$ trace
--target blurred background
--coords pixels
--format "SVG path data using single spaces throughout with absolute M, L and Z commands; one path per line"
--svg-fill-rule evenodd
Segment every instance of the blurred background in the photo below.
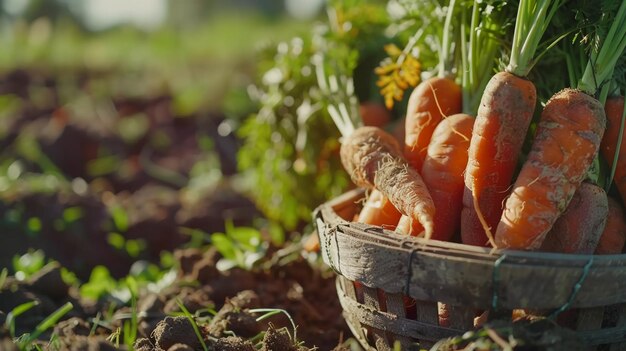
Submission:
M 175 248 L 211 244 L 211 234 L 224 231 L 227 226 L 251 226 L 260 231 L 263 239 L 252 251 L 298 243 L 313 231 L 311 216 L 313 209 L 351 187 L 338 159 L 339 136 L 326 107 L 342 101 L 356 115 L 358 104 L 365 123 L 391 126 L 401 118 L 406 102 L 401 89 L 393 90 L 397 101 L 385 110 L 374 70 L 383 60 L 402 52 L 395 44 L 403 47 L 419 24 L 413 1 L 349 0 L 253 0 L 220 1 L 190 0 L 0 0 L 0 233 L 0 267 L 15 267 L 21 257 L 42 257 L 59 262 L 84 280 L 96 265 L 106 266 L 114 277 L 124 276 L 135 261 L 158 262 Z M 354 92 L 330 96 L 320 90 L 319 78 L 341 81 L 353 80 Z M 430 56 L 423 54 L 421 60 L 428 65 Z
M 127 273 L 129 265 L 140 258 L 155 260 L 164 252 L 201 235 L 223 230 L 226 220 L 244 225 L 264 216 L 246 193 L 246 181 L 237 176 L 237 153 L 242 142 L 234 132 L 260 105 L 250 97 L 250 88 L 257 79 L 263 61 L 271 62 L 277 44 L 309 30 L 324 14 L 324 1 L 262 1 L 72 0 L 0 0 L 0 214 L 0 266 L 8 266 L 14 257 L 38 249 L 85 278 L 96 264 L 106 265 L 117 276 Z

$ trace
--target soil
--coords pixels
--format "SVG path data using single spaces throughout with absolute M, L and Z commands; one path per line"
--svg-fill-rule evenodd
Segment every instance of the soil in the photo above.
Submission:
M 331 350 L 339 345 L 343 337 L 350 334 L 341 315 L 341 309 L 337 300 L 332 276 L 316 269 L 302 258 L 295 259 L 284 266 L 275 266 L 266 271 L 251 272 L 238 269 L 225 272 L 217 271 L 213 278 L 203 282 L 193 279 L 200 266 L 210 261 L 203 258 L 210 253 L 199 258 L 195 265 L 186 267 L 181 263 L 177 279 L 173 285 L 160 293 L 145 293 L 138 297 L 137 305 L 138 317 L 138 338 L 134 347 L 139 350 L 201 350 L 202 346 L 189 319 L 184 316 L 175 316 L 180 310 L 178 300 L 193 314 L 209 307 L 218 311 L 207 323 L 197 323 L 204 342 L 215 350 L 236 350 L 255 349 L 250 340 L 262 335 L 263 350 L 308 350 L 316 346 L 319 350 Z M 9 277 L 0 291 L 0 310 L 8 311 L 25 302 L 36 301 L 38 305 L 16 319 L 16 336 L 31 331 L 47 316 L 69 300 L 75 307 L 53 330 L 62 346 L 68 349 L 81 349 L 80 345 L 88 346 L 90 350 L 103 350 L 114 349 L 114 343 L 109 338 L 114 330 L 123 326 L 123 321 L 128 320 L 130 311 L 127 307 L 114 311 L 111 326 L 99 325 L 92 331 L 95 315 L 106 315 L 112 304 L 102 302 L 96 303 L 81 298 L 75 288 L 66 285 L 58 273 L 59 265 L 50 265 L 32 280 L 22 281 Z M 289 315 L 277 314 L 261 321 L 257 320 L 262 314 L 253 309 L 268 307 L 285 310 Z M 177 257 L 184 258 L 198 254 L 197 249 L 177 250 Z M 294 330 L 289 318 L 296 324 L 297 342 L 293 341 Z M 0 329 L 1 338 L 6 340 L 9 336 L 7 330 Z M 42 340 L 49 338 L 49 334 L 42 336 Z
M 251 225 L 262 216 L 253 202 L 238 190 L 231 180 L 237 175 L 236 154 L 239 143 L 235 135 L 218 135 L 217 126 L 226 118 L 223 114 L 201 112 L 191 116 L 174 116 L 171 97 L 166 93 L 151 97 L 108 97 L 115 114 L 83 117 L 73 106 L 60 105 L 61 81 L 73 80 L 79 88 L 88 93 L 92 81 L 107 73 L 81 72 L 61 78 L 29 70 L 16 70 L 0 76 L 0 95 L 12 95 L 20 102 L 15 113 L 6 117 L 0 130 L 0 160 L 19 161 L 20 174 L 6 191 L 0 191 L 0 267 L 12 267 L 14 257 L 39 248 L 52 263 L 25 279 L 19 279 L 11 273 L 0 287 L 0 350 L 15 350 L 6 316 L 21 304 L 34 301 L 36 305 L 14 319 L 14 336 L 32 332 L 43 320 L 69 301 L 74 307 L 57 324 L 39 337 L 37 342 L 45 349 L 76 350 L 123 350 L 123 330 L 133 312 L 129 306 L 112 297 L 94 301 L 83 298 L 76 286 L 68 285 L 62 278 L 65 268 L 85 283 L 96 266 L 105 266 L 114 278 L 125 277 L 139 264 L 158 263 L 162 252 L 173 252 L 177 271 L 175 281 L 164 289 L 140 292 L 137 298 L 137 337 L 133 348 L 137 350 L 203 350 L 203 342 L 209 350 L 273 350 L 342 350 L 340 343 L 351 335 L 342 316 L 334 285 L 334 275 L 296 251 L 251 270 L 235 268 L 222 272 L 215 267 L 221 255 L 202 243 L 193 245 L 193 230 L 211 233 L 225 231 L 225 219 L 231 219 L 234 225 Z M 209 187 L 189 188 L 193 167 L 206 156 L 200 137 L 207 137 L 211 140 L 222 179 Z M 147 122 L 147 128 L 131 141 L 119 131 L 133 118 Z M 124 242 L 139 242 L 143 249 L 133 255 L 125 248 L 111 245 L 111 232 L 123 237 Z M 200 339 L 188 318 L 182 315 L 179 303 L 195 316 Z M 284 310 L 269 317 L 255 310 L 268 308 Z M 35 101 L 30 93 L 35 89 L 48 98 Z M 278 247 L 269 247 L 268 255 L 278 256 Z M 28 150 L 23 150 L 23 144 L 39 146 Z M 97 110 L 98 100 L 94 98 L 92 109 Z M 54 345 L 47 344 L 54 333 Z

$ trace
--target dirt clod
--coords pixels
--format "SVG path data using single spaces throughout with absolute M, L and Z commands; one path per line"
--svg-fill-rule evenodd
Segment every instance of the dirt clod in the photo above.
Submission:
M 191 273 L 196 262 L 202 259 L 203 254 L 201 250 L 197 248 L 190 248 L 186 249 L 178 249 L 174 251 L 174 257 L 179 263 L 179 273 L 183 276 L 187 275 Z
M 134 350 L 137 351 L 152 351 L 154 347 L 150 340 L 147 338 L 140 338 L 135 341 L 135 342 L 133 346 Z
M 263 351 L 298 351 L 299 348 L 294 344 L 287 330 L 283 329 L 277 329 L 271 325 L 270 325 L 266 332 L 264 336 L 263 343 Z
M 173 345 L 166 351 L 194 351 L 194 348 L 193 348 L 188 345 L 180 343 L 178 343 Z
M 89 324 L 84 320 L 80 318 L 75 317 L 59 322 L 55 327 L 55 333 L 61 336 L 69 337 L 78 336 L 88 336 L 91 331 Z
M 195 281 L 205 284 L 217 278 L 220 273 L 216 267 L 216 264 L 219 256 L 216 249 L 212 248 L 211 250 L 207 250 L 199 261 L 195 262 L 191 271 L 190 278 Z
M 256 351 L 252 343 L 239 337 L 224 337 L 226 338 L 221 338 L 216 341 L 214 345 L 216 350 L 225 351 Z
M 259 297 L 252 291 L 247 290 L 241 292 L 231 299 L 227 299 L 226 303 L 212 320 L 209 326 L 209 331 L 212 335 L 221 336 L 227 331 L 231 331 L 238 335 L 245 337 L 251 337 L 259 333 L 261 330 L 259 323 L 256 321 L 256 317 L 244 310 L 247 308 L 256 307 L 259 302 Z
M 152 334 L 156 346 L 164 350 L 167 350 L 174 345 L 179 343 L 183 343 L 188 345 L 195 349 L 201 347 L 201 344 L 196 335 L 190 321 L 186 317 L 180 316 L 182 317 L 167 317 L 160 322 L 158 324 Z

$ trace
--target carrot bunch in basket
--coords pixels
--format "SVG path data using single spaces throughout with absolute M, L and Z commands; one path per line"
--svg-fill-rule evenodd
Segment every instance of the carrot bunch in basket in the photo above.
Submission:
M 356 186 L 369 189 L 366 205 L 356 220 L 392 230 L 400 234 L 502 249 L 537 250 L 573 253 L 621 253 L 626 239 L 626 229 L 623 206 L 626 195 L 626 149 L 624 99 L 619 93 L 625 89 L 626 4 L 601 3 L 601 9 L 579 26 L 570 25 L 581 17 L 564 7 L 565 0 L 520 0 L 514 8 L 508 3 L 474 1 L 470 6 L 465 2 L 450 1 L 444 8 L 446 15 L 438 53 L 440 60 L 434 76 L 427 77 L 414 88 L 408 100 L 405 123 L 404 146 L 381 127 L 364 127 L 357 116 L 349 116 L 347 105 L 328 108 L 342 132 L 341 161 Z M 561 60 L 566 63 L 549 70 L 550 64 L 541 64 L 542 59 L 556 65 Z M 573 1 L 573 7 L 584 2 Z M 585 43 L 593 37 L 594 44 Z

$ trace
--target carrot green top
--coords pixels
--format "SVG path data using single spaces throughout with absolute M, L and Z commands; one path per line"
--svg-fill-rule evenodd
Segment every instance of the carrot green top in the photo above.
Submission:
M 504 3 L 488 3 L 482 0 L 474 0 L 469 13 L 463 8 L 461 19 L 459 47 L 461 51 L 461 71 L 463 99 L 463 112 L 472 115 L 476 115 L 483 92 L 496 66 L 497 58 L 509 19 L 509 7 Z
M 535 54 L 540 43 L 541 39 L 557 9 L 565 0 L 520 0 L 516 20 L 509 64 L 506 68 L 506 71 L 521 77 L 526 77 L 536 62 Z
M 578 88 L 591 95 L 595 95 L 599 87 L 604 86 L 608 88 L 603 90 L 603 96 L 599 99 L 602 103 L 606 98 L 610 84 L 606 84 L 611 78 L 616 65 L 626 48 L 626 0 L 622 2 L 613 18 L 610 11 L 606 11 L 605 21 L 609 30 L 604 38 L 594 38 L 600 40 L 600 44 L 599 49 L 591 51 L 588 62 L 582 77 L 578 83 Z

